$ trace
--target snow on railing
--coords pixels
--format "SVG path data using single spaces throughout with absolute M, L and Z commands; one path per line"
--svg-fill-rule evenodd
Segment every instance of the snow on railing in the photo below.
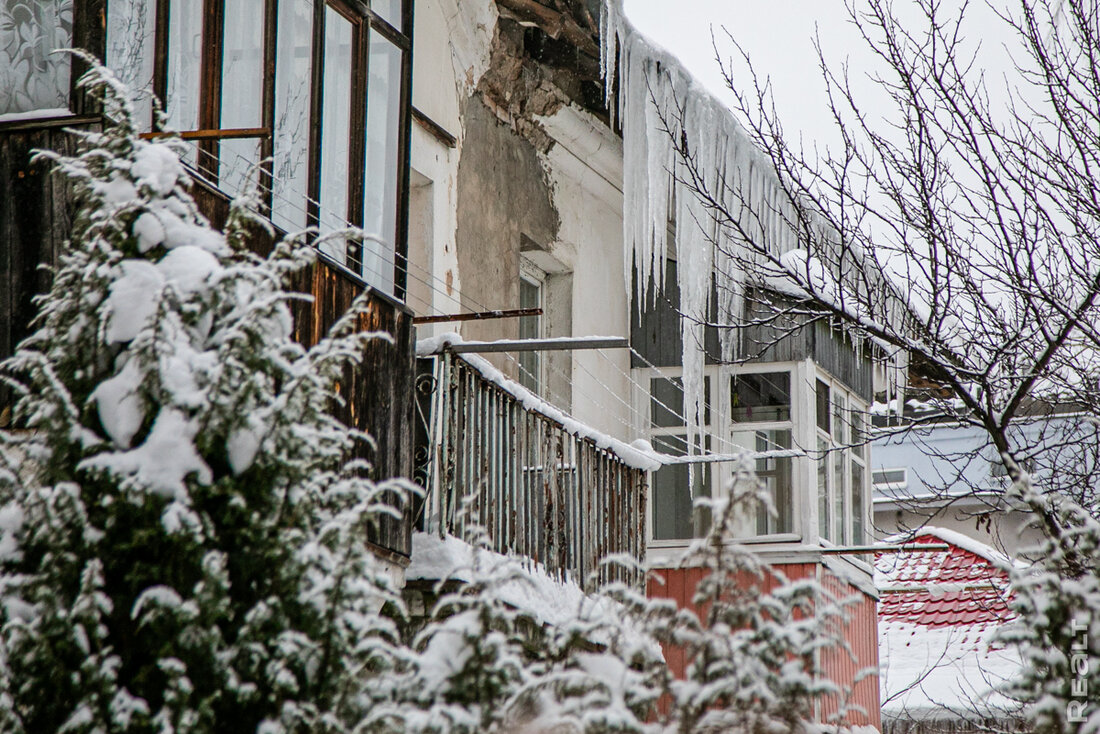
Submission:
M 475 522 L 485 529 L 496 551 L 527 556 L 562 578 L 572 578 L 583 584 L 594 575 L 600 580 L 640 580 L 620 567 L 602 567 L 601 560 L 611 554 L 627 554 L 641 560 L 645 554 L 646 472 L 661 464 L 647 447 L 633 447 L 581 424 L 505 377 L 482 358 L 445 351 L 426 360 L 433 360 L 429 409 L 423 411 L 428 421 L 428 529 L 462 537 L 467 525 Z

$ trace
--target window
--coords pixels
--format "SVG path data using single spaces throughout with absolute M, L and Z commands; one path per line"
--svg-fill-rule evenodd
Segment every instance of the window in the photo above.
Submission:
M 771 513 L 762 501 L 756 509 L 755 533 L 759 535 L 770 535 L 794 532 L 794 493 L 793 460 L 791 456 L 768 456 L 791 450 L 793 425 L 791 418 L 791 373 L 782 372 L 743 373 L 730 376 L 730 415 L 733 426 L 732 444 L 764 454 L 756 460 L 755 470 L 774 506 L 775 514 Z
M 815 394 L 817 464 L 818 532 L 820 538 L 839 545 L 861 545 L 866 537 L 867 445 L 866 408 L 838 382 L 817 378 Z
M 56 49 L 70 48 L 73 44 L 73 0 L 55 0 L 49 3 L 38 0 L 0 0 L 0 115 L 8 115 L 41 112 L 43 116 L 68 114 L 70 82 L 70 56 L 53 53 Z
M 709 366 L 704 369 L 705 413 L 698 453 L 735 454 L 744 449 L 756 452 L 754 470 L 771 504 L 762 500 L 734 521 L 733 535 L 768 542 L 817 541 L 839 545 L 863 545 L 869 533 L 868 406 L 845 385 L 824 373 L 807 360 L 796 362 Z M 658 547 L 700 536 L 709 527 L 710 517 L 693 509 L 693 498 L 728 493 L 734 465 L 719 457 L 716 461 L 667 465 L 651 477 L 651 537 Z M 678 368 L 636 369 L 646 402 L 647 435 L 656 450 L 678 456 L 688 453 L 682 384 Z M 690 489 L 694 477 L 695 495 Z
M 654 540 L 683 540 L 702 536 L 710 528 L 710 517 L 707 509 L 694 507 L 694 497 L 711 495 L 711 472 L 707 464 L 685 464 L 666 466 L 653 473 L 652 482 L 652 530 Z M 650 392 L 650 441 L 657 451 L 675 456 L 684 456 L 689 453 L 684 415 L 682 380 L 678 377 L 654 377 L 649 380 Z M 704 423 L 709 426 L 711 415 L 709 408 L 711 376 L 706 376 L 704 380 L 707 408 L 704 412 Z M 706 436 L 697 454 L 710 449 L 710 439 Z
M 545 275 L 533 267 L 524 264 L 519 281 L 519 308 L 543 308 L 543 296 Z M 543 379 L 540 351 L 519 351 L 520 384 L 537 394 L 541 391 Z M 540 315 L 519 317 L 518 332 L 519 339 L 536 339 L 543 336 L 542 326 L 544 321 Z
M 892 468 L 890 469 L 883 469 L 874 471 L 872 475 L 872 482 L 876 491 L 903 490 L 907 488 L 907 468 Z
M 316 226 L 323 234 L 351 226 L 363 228 L 364 240 L 322 239 L 319 246 L 325 254 L 379 290 L 402 298 L 404 289 L 403 268 L 396 265 L 405 256 L 408 162 L 411 0 L 165 0 L 145 4 L 132 0 L 108 0 L 108 62 L 128 71 L 137 90 L 146 87 L 145 79 L 152 78 L 152 91 L 165 102 L 166 123 L 195 143 L 186 161 L 208 182 L 233 196 L 259 171 L 261 190 L 273 223 L 286 232 Z M 152 126 L 151 107 L 142 112 Z

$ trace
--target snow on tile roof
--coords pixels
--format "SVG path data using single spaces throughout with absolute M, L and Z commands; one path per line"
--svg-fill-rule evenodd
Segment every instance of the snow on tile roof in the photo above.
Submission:
M 991 643 L 994 631 L 1014 618 L 1007 604 L 1010 558 L 975 540 L 945 529 L 925 528 L 909 542 L 920 544 L 948 544 L 948 550 L 924 552 L 909 551 L 881 553 L 876 557 L 875 578 L 880 594 L 878 613 L 881 672 L 880 681 L 884 717 L 903 719 L 942 719 L 965 718 L 979 711 L 984 715 L 1004 716 L 1016 706 L 996 691 L 1021 664 L 1015 651 L 994 648 Z

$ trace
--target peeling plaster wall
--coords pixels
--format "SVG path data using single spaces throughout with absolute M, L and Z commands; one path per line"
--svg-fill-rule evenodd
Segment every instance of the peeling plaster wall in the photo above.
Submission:
M 536 150 L 530 142 L 500 121 L 478 94 L 467 100 L 464 115 L 464 141 L 457 174 L 457 229 L 455 235 L 459 271 L 462 277 L 463 306 L 470 310 L 519 307 L 520 252 L 525 239 L 545 247 L 556 240 L 560 221 L 551 199 L 550 187 Z M 517 338 L 518 320 L 508 319 L 465 323 L 462 335 L 472 339 Z M 504 360 L 497 363 L 508 375 L 515 376 L 514 362 Z
M 622 143 L 606 124 L 576 105 L 592 95 L 584 71 L 573 75 L 565 64 L 540 63 L 547 49 L 532 45 L 532 29 L 497 13 L 495 2 L 478 0 L 418 0 L 415 32 L 413 104 L 457 139 L 450 149 L 414 122 L 412 157 L 414 187 L 410 201 L 410 253 L 414 263 L 410 277 L 431 281 L 410 287 L 410 296 L 417 313 L 452 313 L 519 306 L 520 261 L 529 261 L 545 272 L 543 332 L 547 336 L 628 335 L 628 298 L 622 286 Z M 627 353 L 613 353 L 614 365 L 593 352 L 542 352 L 545 397 L 598 429 L 629 440 L 635 437 L 629 404 L 632 399 Z M 455 330 L 468 339 L 501 339 L 518 337 L 518 319 L 444 323 L 418 328 L 421 337 Z M 519 377 L 514 361 L 494 354 L 491 360 L 509 376 Z

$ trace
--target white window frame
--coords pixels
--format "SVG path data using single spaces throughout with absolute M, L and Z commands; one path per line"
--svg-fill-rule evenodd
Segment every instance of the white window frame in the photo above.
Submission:
M 876 491 L 893 491 L 906 490 L 908 487 L 908 467 L 882 467 L 873 470 L 872 475 L 872 488 Z M 879 473 L 900 472 L 902 473 L 902 478 L 898 481 L 890 480 L 879 482 L 874 482 L 873 475 Z
M 792 458 L 792 504 L 793 532 L 768 535 L 757 535 L 755 514 L 750 521 L 751 532 L 737 539 L 739 543 L 834 547 L 842 544 L 820 536 L 818 529 L 818 478 L 816 403 L 816 385 L 819 378 L 830 387 L 830 425 L 833 421 L 834 395 L 843 395 L 849 416 L 856 410 L 865 436 L 869 426 L 869 406 L 838 380 L 808 359 L 797 362 L 752 363 L 738 366 L 706 366 L 703 375 L 711 379 L 711 416 L 705 430 L 711 437 L 712 452 L 729 454 L 734 434 L 762 430 L 791 430 L 793 449 L 805 448 L 808 456 Z M 738 375 L 787 372 L 791 375 L 790 421 L 736 422 L 731 421 L 730 378 Z M 844 529 L 848 538 L 853 539 L 854 526 L 851 508 L 852 463 L 863 468 L 862 505 L 863 544 L 869 541 L 872 527 L 871 476 L 868 440 L 853 445 L 850 420 L 844 422 L 844 435 L 829 436 L 830 448 L 839 444 L 838 439 L 847 438 L 840 450 L 829 454 L 843 457 L 842 482 L 847 491 L 842 506 L 846 507 Z M 651 426 L 649 380 L 682 378 L 683 371 L 680 367 L 634 368 L 637 435 L 651 441 L 655 436 L 685 434 L 683 428 Z M 693 539 L 655 539 L 653 531 L 653 482 L 651 476 L 646 524 L 649 545 L 659 556 L 668 550 L 686 547 Z M 733 468 L 731 463 L 717 462 L 710 465 L 710 496 L 726 496 Z M 832 483 L 835 470 L 832 460 L 827 460 Z M 835 507 L 837 497 L 830 493 L 830 506 Z
M 814 520 L 811 534 L 821 545 L 829 547 L 867 544 L 871 525 L 871 472 L 869 468 L 869 442 L 853 440 L 851 417 L 856 415 L 862 424 L 862 432 L 866 437 L 869 406 L 840 381 L 818 367 L 814 373 L 810 391 L 814 410 L 808 422 L 813 433 L 814 479 L 812 487 Z M 855 539 L 855 514 L 852 510 L 852 464 L 861 466 L 863 477 L 860 492 L 862 499 L 862 523 L 863 537 Z M 829 387 L 829 407 L 830 424 L 828 433 L 818 426 L 816 394 L 819 380 Z M 826 534 L 821 534 L 819 465 L 815 462 L 825 462 L 825 475 L 827 482 L 827 502 L 832 527 L 828 528 Z M 843 397 L 843 410 L 848 419 L 838 427 L 836 419 L 840 405 L 837 396 Z M 837 507 L 842 508 L 842 525 L 837 526 Z M 836 480 L 840 476 L 841 491 L 838 497 Z M 822 456 L 822 445 L 826 451 Z
M 708 435 L 713 453 L 732 453 L 733 434 L 764 430 L 790 430 L 793 449 L 799 448 L 799 426 L 808 414 L 800 398 L 799 384 L 804 378 L 805 362 L 786 361 L 728 366 L 707 365 L 704 369 L 704 377 L 711 380 L 710 420 L 704 431 Z M 730 379 L 735 375 L 770 373 L 785 372 L 790 373 L 791 397 L 789 421 L 733 422 L 730 417 Z M 745 520 L 753 531 L 736 539 L 742 543 L 797 543 L 801 541 L 806 523 L 806 503 L 801 488 L 807 486 L 808 459 L 795 456 L 792 460 L 792 532 L 760 535 L 755 532 L 757 521 L 755 514 Z M 686 429 L 678 427 L 655 427 L 651 426 L 649 380 L 682 378 L 683 371 L 681 367 L 634 368 L 636 418 L 638 435 L 652 442 L 656 436 L 685 435 Z M 654 484 L 651 475 L 649 485 L 648 508 L 646 522 L 648 546 L 657 550 L 686 547 L 693 539 L 655 539 L 653 530 Z M 710 497 L 726 497 L 734 466 L 727 461 L 708 464 Z M 753 446 L 741 447 L 752 451 Z
M 651 379 L 682 380 L 684 370 L 680 367 L 633 369 L 636 388 L 635 403 L 642 406 L 637 415 L 639 433 L 657 449 L 654 439 L 660 437 L 684 437 L 686 446 L 686 426 L 653 426 L 651 413 L 652 397 L 649 387 Z M 653 521 L 654 493 L 655 483 L 651 472 L 648 483 L 646 522 L 648 545 L 657 548 L 684 548 L 695 538 L 671 539 L 655 539 Z M 708 422 L 702 427 L 704 434 L 704 446 L 709 440 L 712 452 L 716 444 L 712 427 L 718 425 L 722 410 L 715 400 L 713 391 L 720 372 L 715 366 L 704 367 L 704 378 L 711 381 L 711 404 Z M 722 472 L 714 470 L 720 465 L 714 464 L 705 474 L 708 478 L 706 489 L 711 497 L 716 497 L 723 489 Z

